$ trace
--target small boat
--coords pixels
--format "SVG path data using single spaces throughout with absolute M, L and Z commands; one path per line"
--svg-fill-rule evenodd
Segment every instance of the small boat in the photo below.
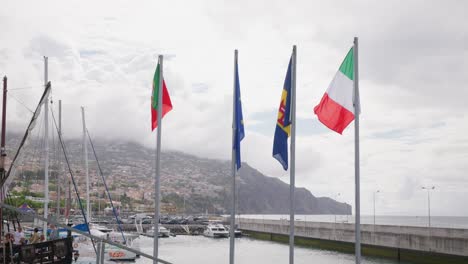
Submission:
M 112 245 L 107 244 L 105 248 L 105 255 L 106 260 L 118 261 L 121 260 L 130 261 L 134 261 L 137 257 L 135 253 L 128 251 Z
M 208 224 L 203 234 L 207 237 L 220 238 L 230 237 L 229 236 L 229 231 L 221 224 Z
M 90 226 L 91 230 L 94 229 L 99 230 L 101 232 L 105 233 L 109 233 L 113 231 L 113 229 L 105 227 L 105 226 L 94 223 L 91 223 Z
M 159 225 L 158 229 L 158 237 L 169 237 L 170 235 L 170 231 L 163 226 L 161 225 Z M 154 235 L 154 225 L 152 228 L 146 231 L 146 235 L 153 237 Z
M 234 236 L 237 237 L 242 237 L 243 235 L 241 230 L 235 229 L 234 232 Z M 226 228 L 230 235 L 230 227 L 226 226 Z
M 122 232 L 116 231 L 110 228 L 108 228 L 102 225 L 92 224 L 90 225 L 91 229 L 91 233 L 96 236 L 101 237 L 107 238 L 113 241 L 123 243 L 124 241 L 122 236 Z M 123 233 L 125 240 L 134 240 L 139 237 L 139 235 L 134 233 L 130 233 L 124 232 Z
M 107 244 L 105 248 L 105 252 L 106 260 L 118 261 L 123 260 L 134 260 L 138 257 L 135 253 L 125 250 L 113 245 Z M 94 224 L 90 224 L 90 233 L 95 236 L 106 239 L 123 244 L 123 240 L 122 236 L 120 232 L 116 232 L 106 227 Z M 83 247 L 90 247 L 91 245 L 89 239 L 81 236 L 81 239 L 77 239 L 78 243 L 75 245 L 79 249 Z M 138 245 L 134 244 L 132 239 L 129 239 L 126 235 L 126 245 L 139 251 Z M 83 227 L 86 231 L 86 224 L 81 224 L 79 228 L 82 229 Z

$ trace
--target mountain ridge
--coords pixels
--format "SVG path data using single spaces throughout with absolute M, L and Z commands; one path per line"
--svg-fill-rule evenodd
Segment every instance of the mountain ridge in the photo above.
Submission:
M 204 212 L 229 213 L 231 205 L 231 163 L 225 160 L 204 158 L 174 150 L 162 151 L 161 160 L 161 197 L 163 202 L 175 205 L 178 212 L 197 213 Z M 154 150 L 142 146 L 135 142 L 120 142 L 99 139 L 93 142 L 104 175 L 114 200 L 119 201 L 133 209 L 139 206 L 151 207 L 154 197 L 154 162 L 155 154 Z M 238 173 L 238 213 L 247 214 L 289 214 L 289 185 L 279 179 L 265 175 L 244 161 Z M 337 202 L 329 197 L 315 197 L 308 189 L 301 187 L 296 187 L 296 214 L 351 214 L 351 205 Z M 81 197 L 85 189 L 84 182 L 82 145 L 79 140 L 73 139 L 64 141 L 73 170 L 77 179 Z M 98 199 L 102 190 L 95 160 L 90 147 L 88 153 L 93 198 Z M 25 147 L 25 157 L 37 152 L 37 147 L 31 150 L 31 146 L 41 145 L 38 139 L 33 138 L 31 143 Z M 41 158 L 30 160 L 28 167 L 40 171 L 42 163 Z M 9 134 L 9 146 L 15 145 L 14 140 L 19 142 L 20 136 Z M 54 150 L 50 150 L 51 155 L 55 154 Z M 10 152 L 10 158 L 15 154 Z M 66 175 L 65 170 L 60 173 Z

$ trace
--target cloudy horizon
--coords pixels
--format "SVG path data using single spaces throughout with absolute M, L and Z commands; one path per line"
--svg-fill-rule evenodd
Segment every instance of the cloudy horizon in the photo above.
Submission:
M 360 44 L 361 144 L 361 214 L 372 214 L 373 192 L 377 190 L 377 214 L 427 215 L 427 194 L 421 186 L 437 186 L 431 193 L 431 214 L 468 216 L 465 193 L 468 186 L 468 120 L 466 99 L 468 95 L 468 22 L 465 14 L 468 4 L 458 1 L 435 2 L 430 4 L 424 1 L 355 2 L 343 1 L 221 1 L 207 0 L 194 2 L 174 1 L 143 1 L 136 4 L 126 1 L 78 2 L 47 1 L 43 2 L 5 1 L 0 12 L 0 23 L 4 31 L 0 36 L 0 74 L 8 76 L 9 97 L 8 106 L 8 130 L 24 131 L 36 104 L 43 89 L 43 56 L 49 56 L 49 79 L 53 86 L 52 98 L 56 109 L 58 99 L 62 100 L 65 138 L 79 138 L 81 133 L 81 106 L 85 106 L 88 128 L 95 137 L 111 140 L 128 140 L 154 148 L 155 134 L 150 131 L 150 104 L 151 84 L 158 54 L 163 54 L 165 78 L 174 108 L 163 120 L 163 150 L 175 150 L 207 158 L 230 159 L 234 49 L 239 49 L 239 73 L 246 136 L 242 143 L 242 160 L 265 174 L 289 182 L 288 175 L 271 155 L 276 116 L 288 62 L 294 44 L 298 47 L 297 88 L 296 186 L 308 188 L 315 196 L 335 197 L 339 193 L 338 200 L 354 205 L 354 128 L 352 123 L 342 136 L 325 128 L 314 115 L 313 108 L 318 103 L 352 44 L 353 37 L 358 36 Z

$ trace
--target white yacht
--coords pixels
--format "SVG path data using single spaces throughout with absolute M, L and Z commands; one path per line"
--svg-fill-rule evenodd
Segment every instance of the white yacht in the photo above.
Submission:
M 221 224 L 209 224 L 206 228 L 203 234 L 208 237 L 219 238 L 229 237 L 229 231 Z
M 125 242 L 123 240 L 122 233 L 118 231 L 114 231 L 113 229 L 105 227 L 105 226 L 95 224 L 91 224 L 90 227 L 91 234 L 95 235 L 99 237 L 106 237 L 113 241 L 119 242 L 121 243 Z M 123 232 L 124 236 L 125 236 L 126 240 L 133 240 L 139 237 L 139 235 L 134 233 L 131 233 Z
M 170 235 L 170 231 L 163 226 L 161 225 L 159 225 L 158 229 L 158 237 L 169 237 Z M 150 236 L 154 236 L 154 225 L 152 228 L 146 231 L 146 235 Z

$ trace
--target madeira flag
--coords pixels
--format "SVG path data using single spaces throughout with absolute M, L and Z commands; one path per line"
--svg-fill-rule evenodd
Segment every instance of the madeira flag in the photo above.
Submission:
M 158 125 L 157 121 L 158 111 L 158 98 L 159 92 L 160 86 L 159 88 L 160 70 L 160 64 L 158 63 L 153 79 L 153 86 L 151 100 L 151 124 L 152 132 Z M 162 113 L 161 118 L 165 117 L 165 114 L 172 110 L 172 103 L 164 80 L 163 78 L 162 105 Z
M 279 161 L 285 170 L 288 170 L 288 137 L 290 136 L 291 124 L 291 117 L 290 113 L 291 107 L 291 71 L 292 57 L 289 63 L 287 72 L 282 92 L 281 100 L 279 108 L 274 139 L 273 150 L 273 157 Z

